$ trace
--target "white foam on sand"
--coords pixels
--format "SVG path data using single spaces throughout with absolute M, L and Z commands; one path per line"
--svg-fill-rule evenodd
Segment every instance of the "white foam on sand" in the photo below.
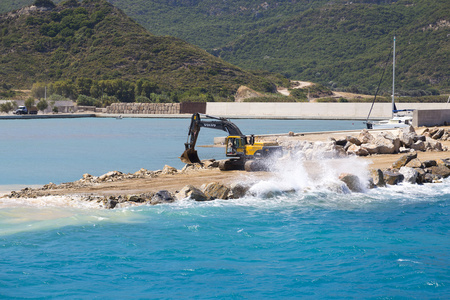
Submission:
M 66 226 L 77 226 L 81 225 L 96 226 L 106 222 L 121 223 L 130 223 L 139 222 L 141 218 L 139 214 L 129 209 L 117 209 L 113 210 L 99 209 L 100 205 L 95 201 L 88 201 L 76 196 L 44 196 L 46 197 L 28 198 L 0 198 L 0 236 L 30 231 L 45 230 L 49 230 Z

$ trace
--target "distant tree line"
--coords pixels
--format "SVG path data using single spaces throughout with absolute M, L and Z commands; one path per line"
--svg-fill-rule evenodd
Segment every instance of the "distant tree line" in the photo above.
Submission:
M 215 97 L 204 88 L 194 88 L 188 91 L 173 91 L 175 92 L 164 91 L 155 83 L 145 79 L 140 79 L 136 82 L 125 81 L 121 79 L 111 80 L 95 80 L 88 78 L 79 78 L 74 81 L 68 80 L 62 80 L 51 83 L 34 83 L 31 91 L 34 98 L 41 99 L 47 97 L 55 97 L 59 100 L 64 99 L 70 99 L 76 101 L 78 105 L 105 107 L 117 102 L 122 102 L 129 103 L 133 102 L 150 103 L 175 102 L 211 102 L 215 101 Z

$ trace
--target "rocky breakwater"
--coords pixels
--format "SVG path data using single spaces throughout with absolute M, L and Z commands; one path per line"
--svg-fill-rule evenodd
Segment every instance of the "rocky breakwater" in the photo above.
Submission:
M 246 175 L 246 180 L 239 180 L 237 176 L 244 172 L 238 171 L 222 172 L 218 171 L 218 160 L 205 160 L 200 164 L 188 164 L 181 170 L 166 165 L 162 170 L 152 171 L 142 169 L 134 173 L 125 173 L 114 171 L 98 176 L 87 174 L 77 181 L 59 184 L 49 183 L 38 189 L 25 188 L 20 191 L 14 191 L 2 197 L 17 198 L 31 198 L 61 195 L 95 203 L 101 208 L 111 209 L 137 205 L 152 205 L 170 203 L 187 199 L 198 201 L 210 201 L 216 199 L 235 199 L 253 195 L 256 187 L 263 185 L 271 178 L 278 182 L 285 180 L 286 176 L 282 176 L 286 169 L 304 170 L 310 181 L 299 190 L 294 186 L 279 185 L 288 193 L 302 193 L 318 186 L 329 186 L 335 192 L 365 192 L 369 189 L 404 183 L 419 184 L 440 182 L 450 175 L 450 159 L 435 159 L 419 160 L 418 153 L 427 151 L 431 153 L 448 150 L 439 142 L 448 139 L 448 132 L 433 128 L 424 130 L 418 135 L 412 127 L 394 132 L 382 132 L 372 133 L 366 130 L 361 131 L 358 136 L 347 136 L 336 139 L 331 138 L 325 142 L 313 142 L 301 140 L 286 139 L 278 141 L 285 150 L 283 155 L 271 168 L 271 172 L 256 172 L 261 174 Z M 376 167 L 368 170 L 361 164 L 356 165 L 352 159 L 363 160 L 371 157 L 390 156 L 385 154 L 402 153 L 404 155 L 396 155 L 390 167 L 382 169 Z M 325 173 L 331 174 L 333 169 L 339 170 L 337 175 L 332 175 L 329 182 L 323 181 Z M 348 171 L 342 171 L 336 165 L 336 161 Z M 273 191 L 268 191 L 269 196 Z
M 243 197 L 251 186 L 245 184 L 235 183 L 228 185 L 214 181 L 203 184 L 197 188 L 189 183 L 179 190 L 173 191 L 164 190 L 152 191 L 147 191 L 143 193 L 122 193 L 121 190 L 122 183 L 139 180 L 152 180 L 164 178 L 185 174 L 195 176 L 199 170 L 218 169 L 218 161 L 211 159 L 209 160 L 203 160 L 201 164 L 191 164 L 187 165 L 181 170 L 172 167 L 167 165 L 161 170 L 153 171 L 142 169 L 134 173 L 123 173 L 119 171 L 112 171 L 100 176 L 95 176 L 88 174 L 84 174 L 82 178 L 77 181 L 59 184 L 49 183 L 40 188 L 25 188 L 19 191 L 14 191 L 2 197 L 15 198 L 33 198 L 60 195 L 70 196 L 73 200 L 78 200 L 96 202 L 100 208 L 110 209 L 138 205 L 152 205 L 170 203 L 188 198 L 197 201 L 209 201 L 217 199 L 234 199 Z M 119 187 L 118 191 L 108 190 L 111 185 Z M 97 192 L 99 189 L 106 193 L 104 196 Z
M 372 134 L 367 130 L 363 130 L 357 137 L 351 136 L 347 136 L 340 139 L 336 140 L 336 144 L 344 147 L 344 150 L 349 154 L 354 154 L 358 156 L 364 156 L 378 154 L 386 154 L 405 153 L 413 151 L 447 151 L 448 149 L 443 146 L 440 140 L 445 141 L 449 140 L 450 136 L 448 130 L 443 128 L 426 128 L 419 134 L 416 133 L 414 127 L 411 126 L 406 128 L 397 130 L 393 132 L 389 131 L 380 132 Z
M 421 184 L 426 183 L 440 182 L 444 178 L 450 176 L 450 159 L 440 159 L 420 161 L 416 152 L 435 151 L 448 151 L 447 147 L 443 146 L 441 142 L 450 140 L 450 134 L 447 128 L 424 128 L 418 135 L 412 126 L 393 132 L 382 132 L 372 135 L 368 130 L 363 130 L 358 137 L 354 137 L 350 136 L 336 141 L 336 144 L 343 146 L 346 153 L 361 156 L 387 154 L 406 153 L 391 165 L 392 166 L 384 170 L 378 169 L 371 170 L 372 180 L 371 185 L 376 186 L 394 185 L 402 182 Z
M 417 134 L 413 126 L 405 128 L 392 131 L 384 131 L 378 132 L 363 130 L 356 136 L 347 135 L 337 139 L 331 138 L 326 142 L 296 141 L 288 138 L 278 141 L 284 148 L 289 150 L 291 156 L 296 157 L 297 162 L 299 157 L 304 161 L 317 161 L 328 159 L 355 157 L 376 158 L 388 154 L 404 154 L 389 167 L 384 169 L 374 168 L 370 170 L 370 179 L 367 186 L 363 187 L 358 176 L 350 173 L 343 173 L 338 176 L 353 191 L 358 192 L 366 188 L 382 187 L 388 185 L 394 185 L 403 182 L 420 184 L 441 182 L 445 178 L 450 176 L 450 158 L 442 159 L 433 159 L 422 161 L 418 158 L 418 152 L 443 152 L 449 150 L 441 142 L 450 141 L 450 133 L 448 129 L 435 127 L 422 129 Z

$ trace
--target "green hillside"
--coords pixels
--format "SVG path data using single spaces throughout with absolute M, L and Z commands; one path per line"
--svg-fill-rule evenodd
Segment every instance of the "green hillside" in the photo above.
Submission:
M 108 0 L 154 34 L 174 36 L 201 47 L 214 55 L 243 68 L 267 70 L 280 73 L 292 79 L 314 81 L 335 89 L 359 92 L 374 93 L 391 48 L 393 35 L 397 36 L 397 79 L 399 92 L 406 95 L 424 95 L 450 92 L 450 42 L 448 38 L 450 31 L 450 0 L 280 0 L 276 1 L 232 0 Z M 382 88 L 387 91 L 389 87 L 390 75 L 385 77 Z M 14 0 L 2 0 L 3 6 L 13 4 Z
M 51 9 L 40 8 L 33 10 L 28 7 L 0 16 L 0 84 L 9 87 L 31 87 L 34 82 L 52 82 L 63 81 L 67 85 L 74 84 L 82 80 L 118 80 L 135 83 L 139 80 L 146 80 L 154 86 L 154 91 L 170 93 L 181 91 L 189 94 L 208 93 L 217 97 L 227 98 L 235 92 L 240 85 L 244 84 L 261 91 L 273 90 L 274 85 L 270 81 L 240 69 L 204 51 L 177 38 L 153 35 L 133 21 L 122 12 L 104 0 L 85 0 L 81 3 L 75 0 L 68 0 Z
M 26 6 L 30 5 L 35 1 L 33 0 L 2 0 L 0 3 L 0 14 L 12 11 Z
M 376 0 L 336 1 L 282 0 L 276 2 L 247 0 L 172 0 L 109 0 L 154 33 L 173 35 L 200 46 L 213 54 L 241 67 L 253 69 L 262 69 L 281 73 L 293 79 L 315 81 L 337 89 L 373 93 L 392 44 L 393 35 L 397 35 L 399 91 L 411 95 L 417 95 L 441 92 L 450 92 L 450 47 L 450 42 L 447 36 L 450 32 L 450 0 Z
M 392 46 L 392 39 L 396 34 L 397 46 L 397 62 L 396 79 L 399 90 L 404 94 L 417 95 L 425 93 L 435 93 L 437 88 L 443 91 L 450 91 L 450 42 L 448 36 L 450 32 L 450 2 L 443 0 L 434 1 L 431 10 L 429 1 L 401 1 L 388 5 L 355 4 L 351 5 L 334 5 L 310 10 L 285 22 L 271 26 L 263 30 L 246 34 L 218 50 L 213 52 L 228 61 L 246 68 L 261 68 L 282 73 L 289 77 L 318 82 L 336 88 L 373 93 L 381 75 Z M 385 79 L 386 83 L 392 80 L 390 74 Z

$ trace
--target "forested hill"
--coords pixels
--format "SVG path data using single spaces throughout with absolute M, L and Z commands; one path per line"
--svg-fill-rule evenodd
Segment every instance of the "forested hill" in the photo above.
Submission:
M 399 92 L 412 95 L 430 93 L 450 91 L 450 1 L 446 0 L 331 0 L 280 0 L 276 1 L 258 0 L 108 0 L 119 7 L 123 7 L 127 14 L 156 34 L 167 34 L 176 36 L 199 46 L 229 62 L 245 68 L 262 69 L 281 73 L 291 78 L 319 82 L 334 88 L 370 93 L 374 93 L 392 45 L 393 35 L 397 36 L 397 80 Z M 386 76 L 383 88 L 389 90 L 390 76 Z
M 132 20 L 120 10 L 103 0 L 85 0 L 81 2 L 70 0 L 57 5 L 41 6 L 29 6 L 0 16 L 0 82 L 3 86 L 26 87 L 30 88 L 34 82 L 45 82 L 68 81 L 74 84 L 78 79 L 99 80 L 121 80 L 131 82 L 145 79 L 160 91 L 200 91 L 225 98 L 234 93 L 240 85 L 247 85 L 258 90 L 271 90 L 274 85 L 263 78 L 242 70 L 200 49 L 177 38 L 153 35 Z M 54 4 L 47 0 L 40 2 Z
M 416 95 L 425 93 L 450 92 L 450 1 L 442 0 L 260 0 L 108 0 L 154 34 L 175 36 L 198 46 L 229 62 L 244 68 L 263 69 L 282 73 L 290 78 L 318 82 L 337 89 L 374 93 L 391 48 L 394 34 L 397 38 L 397 78 L 398 90 L 404 94 Z M 10 8 L 17 1 L 11 0 L 1 0 L 0 9 Z M 389 76 L 385 76 L 384 90 L 389 90 Z M 30 2 L 34 0 L 18 0 Z
M 396 81 L 397 89 L 401 94 L 419 95 L 425 93 L 434 93 L 438 90 L 450 92 L 450 0 L 417 1 L 401 1 L 387 5 L 357 4 L 325 6 L 319 9 L 312 9 L 286 21 L 244 35 L 212 52 L 228 61 L 246 68 L 262 68 L 267 70 L 280 72 L 289 77 L 319 82 L 334 88 L 345 88 L 355 92 L 374 93 L 387 58 L 391 67 L 392 62 L 391 51 L 394 36 L 396 36 Z M 389 88 L 392 78 L 389 73 L 385 78 L 384 90 Z
M 397 35 L 397 72 L 398 91 L 412 95 L 450 91 L 450 0 L 357 0 L 353 1 L 333 0 L 280 0 L 276 1 L 234 0 L 109 0 L 154 33 L 173 35 L 200 46 L 213 54 L 241 67 L 253 69 L 263 69 L 284 74 L 290 78 L 318 82 L 337 89 L 374 93 L 391 47 L 393 36 Z M 387 75 L 382 88 L 389 90 L 389 79 Z

